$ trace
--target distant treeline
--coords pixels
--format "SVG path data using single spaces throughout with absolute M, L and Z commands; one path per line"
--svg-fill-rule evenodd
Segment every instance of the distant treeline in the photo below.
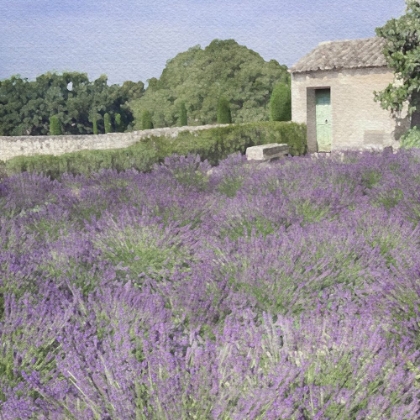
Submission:
M 38 77 L 33 81 L 16 76 L 0 81 L 0 135 L 15 136 L 22 135 L 81 134 L 130 131 L 149 128 L 168 127 L 178 125 L 196 125 L 231 122 L 236 123 L 264 121 L 290 121 L 290 76 L 286 67 L 273 60 L 266 62 L 259 54 L 232 40 L 214 40 L 203 50 L 196 46 L 168 61 L 160 79 L 150 78 L 146 90 L 143 82 L 126 81 L 121 85 L 108 86 L 106 74 L 91 82 L 85 73 L 69 72 L 58 74 L 49 72 Z
M 215 39 L 204 50 L 198 45 L 168 61 L 160 79 L 153 78 L 148 80 L 148 87 L 143 96 L 130 102 L 130 106 L 133 112 L 136 129 L 142 129 L 142 115 L 149 111 L 154 127 L 181 125 L 185 115 L 184 106 L 185 106 L 188 125 L 201 125 L 222 122 L 218 118 L 219 105 L 226 99 L 230 107 L 232 123 L 237 123 L 279 120 L 277 117 L 270 118 L 270 99 L 276 84 L 287 88 L 285 104 L 289 111 L 283 112 L 283 119 L 290 119 L 290 75 L 285 65 L 281 65 L 275 60 L 266 61 L 256 52 L 240 45 L 235 40 L 219 40 Z
M 111 125 L 107 131 L 125 131 L 132 128 L 133 120 L 133 115 L 128 105 L 128 101 L 139 98 L 144 93 L 144 84 L 140 82 L 135 83 L 128 81 L 121 85 L 107 85 L 107 78 L 104 74 L 94 81 L 90 81 L 85 73 L 69 72 L 58 74 L 49 72 L 38 77 L 33 81 L 16 76 L 0 81 L 0 135 L 14 136 L 25 135 L 46 135 L 50 133 L 50 122 L 53 129 L 53 134 L 87 134 L 95 132 L 101 133 L 105 132 L 106 120 L 110 121 Z

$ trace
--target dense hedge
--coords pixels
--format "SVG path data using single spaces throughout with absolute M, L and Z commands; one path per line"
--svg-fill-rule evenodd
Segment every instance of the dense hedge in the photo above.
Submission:
M 186 155 L 190 153 L 199 154 L 202 160 L 208 160 L 211 165 L 217 165 L 219 161 L 238 151 L 245 155 L 246 148 L 255 145 L 273 143 L 288 143 L 290 154 L 294 156 L 306 154 L 306 125 L 289 122 L 273 122 L 261 122 L 217 127 L 195 132 L 180 132 L 176 138 L 163 137 L 152 137 L 142 140 L 127 148 L 106 150 L 88 150 L 69 153 L 58 156 L 46 155 L 23 156 L 14 158 L 2 163 L 0 167 L 9 175 L 25 171 L 45 174 L 53 179 L 58 179 L 62 173 L 86 174 L 104 169 L 113 169 L 120 171 L 132 168 L 142 172 L 150 171 L 154 163 L 162 162 L 165 157 L 173 154 Z

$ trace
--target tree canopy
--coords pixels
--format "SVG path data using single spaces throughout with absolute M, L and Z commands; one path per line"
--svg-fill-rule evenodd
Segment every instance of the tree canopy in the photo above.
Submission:
M 217 121 L 218 104 L 222 96 L 228 101 L 233 122 L 269 121 L 270 117 L 270 98 L 274 87 L 278 82 L 290 86 L 290 76 L 285 65 L 281 65 L 275 60 L 265 61 L 259 54 L 232 40 L 219 40 L 215 39 L 204 50 L 198 45 L 169 60 L 159 79 L 155 78 L 149 79 L 146 92 L 142 82 L 125 81 L 122 85 L 109 85 L 106 74 L 91 82 L 86 73 L 68 72 L 61 74 L 49 72 L 39 76 L 33 82 L 16 75 L 0 81 L 0 135 L 47 135 L 50 130 L 50 118 L 55 115 L 63 134 L 89 134 L 93 132 L 116 131 L 126 131 L 143 128 L 142 117 L 146 111 L 150 113 L 151 123 L 154 127 L 176 126 L 186 121 L 191 125 L 211 124 Z
M 291 90 L 290 85 L 282 83 L 277 83 L 274 88 L 270 100 L 270 116 L 272 121 L 291 121 Z
M 141 115 L 146 109 L 151 113 L 153 121 L 155 127 L 174 126 L 179 121 L 181 105 L 184 101 L 188 114 L 188 122 L 192 125 L 210 124 L 217 122 L 217 109 L 219 100 L 222 95 L 229 101 L 233 122 L 264 121 L 269 121 L 269 106 L 270 98 L 274 85 L 280 82 L 290 85 L 290 76 L 287 71 L 287 66 L 281 65 L 275 60 L 267 62 L 257 53 L 239 44 L 233 40 L 214 40 L 203 50 L 199 45 L 179 54 L 168 62 L 159 79 L 153 78 L 148 80 L 148 87 L 142 97 L 129 103 L 135 118 L 135 129 L 141 129 Z
M 409 114 L 420 111 L 420 5 L 418 1 L 412 0 L 406 0 L 406 13 L 398 19 L 392 19 L 386 22 L 384 26 L 376 29 L 376 34 L 386 40 L 386 45 L 384 49 L 384 53 L 389 67 L 395 71 L 396 83 L 390 84 L 381 92 L 375 92 L 375 100 L 380 101 L 382 107 L 389 110 L 394 113 L 402 110 L 405 103 L 409 103 Z
M 56 116 L 62 128 L 62 134 L 88 134 L 93 132 L 93 122 L 96 121 L 99 132 L 104 132 L 104 115 L 109 112 L 112 122 L 118 114 L 119 130 L 131 129 L 133 117 L 127 101 L 140 98 L 144 91 L 144 84 L 140 82 L 136 83 L 129 81 L 121 85 L 107 85 L 107 76 L 103 75 L 91 82 L 85 73 L 67 72 L 60 74 L 49 72 L 39 76 L 33 81 L 16 76 L 0 81 L 0 135 L 45 135 L 49 133 L 50 117 Z

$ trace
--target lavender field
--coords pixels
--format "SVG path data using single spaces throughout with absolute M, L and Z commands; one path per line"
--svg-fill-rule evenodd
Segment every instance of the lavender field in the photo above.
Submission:
M 408 150 L 394 154 L 348 153 L 340 158 L 286 158 L 268 165 L 247 162 L 239 154 L 231 156 L 212 169 L 196 157 L 170 157 L 150 173 L 104 171 L 89 177 L 63 175 L 59 182 L 25 172 L 0 181 L 0 419 L 197 420 L 418 419 L 420 414 L 420 155 Z

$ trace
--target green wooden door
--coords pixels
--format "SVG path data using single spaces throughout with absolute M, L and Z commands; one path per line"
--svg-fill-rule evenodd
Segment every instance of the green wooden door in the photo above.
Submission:
M 320 89 L 315 91 L 316 101 L 316 130 L 318 149 L 319 152 L 331 152 L 331 140 L 332 136 L 331 123 L 331 108 L 330 93 L 330 89 Z

